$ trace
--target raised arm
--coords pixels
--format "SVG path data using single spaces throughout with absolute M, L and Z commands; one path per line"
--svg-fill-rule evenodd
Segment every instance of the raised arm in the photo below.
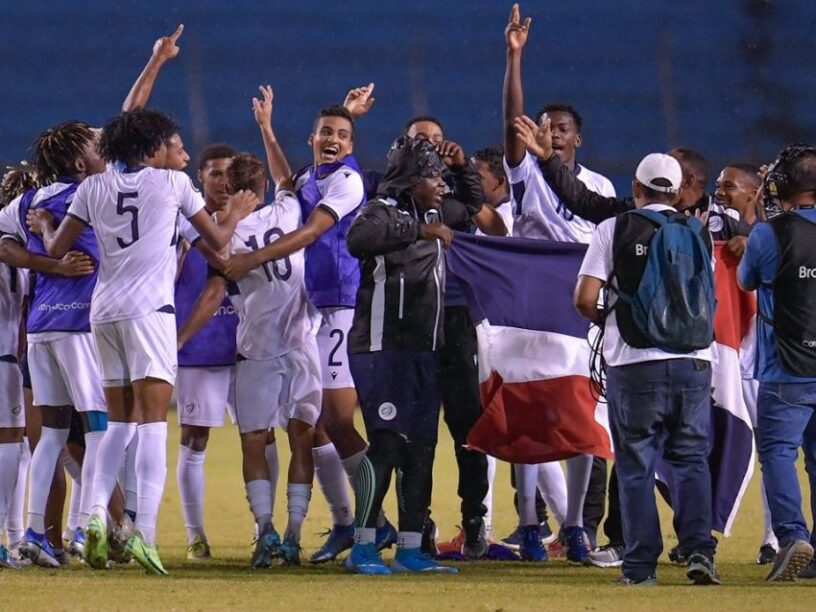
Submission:
M 350 112 L 355 119 L 359 118 L 366 114 L 372 106 L 375 100 L 372 96 L 374 88 L 374 83 L 372 82 L 366 86 L 351 89 L 347 94 L 342 106 Z
M 122 110 L 126 112 L 142 108 L 147 104 L 159 72 L 164 63 L 178 55 L 180 49 L 176 44 L 184 29 L 182 23 L 172 35 L 159 38 L 154 44 L 151 56 L 142 72 L 132 87 L 123 103 Z
M 31 231 L 36 234 L 40 234 L 44 245 L 47 251 L 52 257 L 61 258 L 66 254 L 85 228 L 86 224 L 80 219 L 69 214 L 63 219 L 58 228 L 54 228 L 52 215 L 43 209 L 33 209 L 28 212 L 26 221 Z
M 203 289 L 194 305 L 190 314 L 178 332 L 178 350 L 204 326 L 211 318 L 223 301 L 226 290 L 226 283 L 224 277 L 213 275 L 208 278 Z
M 15 240 L 11 238 L 0 239 L 0 261 L 10 266 L 32 270 L 43 273 L 72 277 L 88 275 L 94 273 L 94 264 L 91 257 L 79 251 L 71 251 L 65 254 L 62 258 L 58 259 L 35 254 L 27 250 Z
M 505 154 L 508 164 L 512 167 L 517 166 L 525 156 L 525 146 L 517 137 L 513 121 L 524 113 L 524 105 L 521 72 L 521 63 L 522 51 L 526 43 L 532 19 L 528 17 L 521 23 L 519 4 L 514 4 L 511 10 L 508 24 L 505 29 L 505 35 L 507 46 L 506 70 L 503 87 L 504 143 Z
M 293 189 L 292 172 L 287 160 L 278 142 L 272 126 L 273 94 L 272 88 L 268 85 L 259 87 L 263 99 L 253 98 L 252 102 L 255 119 L 259 126 L 263 140 L 268 162 L 271 177 L 277 189 Z

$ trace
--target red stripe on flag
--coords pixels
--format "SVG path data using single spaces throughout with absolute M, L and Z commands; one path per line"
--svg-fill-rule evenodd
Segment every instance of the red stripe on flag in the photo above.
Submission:
M 736 350 L 740 349 L 742 338 L 748 333 L 752 319 L 756 312 L 756 299 L 753 293 L 746 293 L 739 289 L 736 279 L 738 261 L 722 241 L 714 244 L 714 254 L 716 261 L 714 276 L 715 291 L 718 304 L 715 312 L 714 323 L 715 337 L 717 342 L 728 346 Z

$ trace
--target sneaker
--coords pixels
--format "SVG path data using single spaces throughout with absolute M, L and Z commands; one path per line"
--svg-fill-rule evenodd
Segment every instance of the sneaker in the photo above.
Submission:
M 390 567 L 392 573 L 426 572 L 433 573 L 444 573 L 453 574 L 458 573 L 458 569 L 454 567 L 445 566 L 438 563 L 429 555 L 424 553 L 421 548 L 399 548 Z
M 769 565 L 775 562 L 777 555 L 777 550 L 772 544 L 763 544 L 760 548 L 757 556 L 756 563 L 759 565 Z
M 397 541 L 398 533 L 393 524 L 392 525 L 387 519 L 385 523 L 382 527 L 376 527 L 375 543 L 377 550 L 380 551 L 387 548 L 391 548 Z M 352 537 L 353 535 L 353 528 L 352 530 Z
M 538 524 L 529 526 L 523 526 L 518 529 L 521 535 L 521 542 L 518 550 L 522 560 L 528 561 L 543 562 L 548 560 L 547 550 L 542 544 L 539 534 L 540 533 Z
M 272 561 L 274 557 L 278 556 L 281 544 L 280 535 L 269 525 L 260 535 L 256 541 L 256 546 L 251 558 L 251 566 L 253 569 L 268 568 L 272 566 Z
M 33 563 L 42 567 L 51 568 L 60 568 L 60 563 L 54 550 L 50 543 L 44 534 L 39 534 L 28 528 L 25 533 L 24 538 L 24 543 L 21 548 L 26 557 Z
M 11 554 L 7 548 L 0 543 L 0 568 L 7 569 L 18 569 L 18 565 L 14 560 Z
M 814 554 L 814 550 L 810 543 L 804 540 L 794 540 L 783 546 L 778 553 L 773 568 L 767 577 L 765 581 L 772 582 L 795 581 L 798 576 L 812 561 Z
M 187 559 L 195 561 L 211 559 L 211 553 L 209 545 L 200 535 L 196 535 L 192 543 L 187 548 Z
M 680 552 L 679 545 L 673 547 L 668 554 L 669 560 L 673 563 L 677 565 L 686 565 L 687 561 L 684 555 Z
M 572 564 L 581 564 L 586 565 L 590 563 L 588 558 L 589 552 L 585 539 L 583 527 L 578 526 L 563 527 L 562 534 L 563 540 L 565 541 L 567 550 L 567 560 Z
M 95 515 L 91 515 L 86 526 L 85 533 L 85 540 L 84 557 L 87 564 L 94 569 L 106 569 L 109 556 L 109 548 L 107 532 L 107 528 L 99 517 Z
M 623 586 L 632 586 L 637 587 L 641 586 L 645 587 L 657 585 L 656 575 L 651 575 L 645 578 L 639 579 L 633 579 L 622 575 L 616 580 L 616 584 Z
M 169 574 L 163 566 L 159 557 L 157 547 L 154 545 L 150 546 L 145 543 L 140 533 L 136 532 L 128 541 L 126 545 L 126 549 L 132 556 L 146 571 L 149 574 L 164 576 Z
M 422 532 L 421 549 L 423 553 L 433 558 L 438 555 L 438 549 L 436 545 L 436 540 L 439 534 L 437 526 L 429 514 L 425 519 Z
M 374 544 L 354 544 L 349 555 L 344 562 L 344 568 L 349 572 L 366 575 L 389 575 L 393 572 L 383 562 L 379 552 Z
M 86 540 L 84 530 L 78 527 L 72 534 L 72 536 L 67 545 L 67 552 L 71 555 L 79 558 L 83 558 Z
M 482 517 L 473 517 L 463 522 L 464 540 L 461 549 L 462 554 L 465 559 L 472 560 L 482 559 L 486 556 L 489 546 L 486 537 L 485 525 Z
M 282 544 L 280 544 L 279 550 L 283 565 L 292 566 L 301 566 L 301 548 L 299 542 L 290 533 L 284 540 Z
M 816 559 L 813 559 L 804 569 L 800 571 L 798 577 L 804 579 L 811 579 L 816 578 Z
M 624 547 L 620 545 L 607 544 L 607 545 L 597 548 L 589 552 L 587 558 L 589 563 L 594 566 L 602 568 L 611 568 L 623 566 L 623 559 Z
M 351 548 L 354 543 L 354 524 L 346 526 L 335 525 L 327 532 L 323 535 L 329 535 L 323 546 L 310 557 L 309 561 L 315 564 L 327 562 L 335 559 L 340 553 Z M 393 542 L 387 545 L 389 546 L 393 545 Z M 396 540 L 396 531 L 394 536 Z M 390 523 L 385 524 L 390 525 Z
M 699 553 L 694 553 L 689 556 L 688 562 L 687 577 L 696 585 L 720 585 L 721 581 L 713 561 L 708 557 Z
M 552 531 L 547 521 L 545 521 L 540 524 L 540 537 L 544 546 L 547 546 L 552 543 L 557 539 L 557 535 Z

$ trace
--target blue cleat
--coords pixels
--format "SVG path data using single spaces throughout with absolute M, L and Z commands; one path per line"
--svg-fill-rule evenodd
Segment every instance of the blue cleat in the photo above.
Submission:
M 288 535 L 279 547 L 279 551 L 283 565 L 292 566 L 301 566 L 301 548 L 299 542 L 292 535 Z
M 280 535 L 269 525 L 260 535 L 256 543 L 255 549 L 251 558 L 251 567 L 255 569 L 271 567 L 273 558 L 279 555 L 281 544 Z
M 431 573 L 443 573 L 454 574 L 458 573 L 458 568 L 441 565 L 428 555 L 423 553 L 420 548 L 399 548 L 391 565 L 391 572 L 396 573 L 412 573 L 416 572 Z
M 386 520 L 385 524 L 381 527 L 376 528 L 375 544 L 378 551 L 380 551 L 386 548 L 391 548 L 397 541 L 398 533 L 393 524 Z
M 22 546 L 25 556 L 35 564 L 48 568 L 60 568 L 60 562 L 53 548 L 47 539 L 44 534 L 39 534 L 28 528 L 24 536 L 24 542 Z
M 392 572 L 383 562 L 381 557 L 375 545 L 370 544 L 354 544 L 349 555 L 344 562 L 344 568 L 349 572 L 367 575 L 390 575 Z
M 79 558 L 83 558 L 86 540 L 84 530 L 78 527 L 74 532 L 70 540 L 67 545 L 67 552 L 71 555 Z
M 315 564 L 327 562 L 335 559 L 340 553 L 351 548 L 354 543 L 354 524 L 347 526 L 334 525 L 328 533 L 328 538 L 321 548 L 312 555 L 309 559 L 310 562 Z
M 566 544 L 567 552 L 567 560 L 572 564 L 576 564 L 589 565 L 591 562 L 589 558 L 589 551 L 586 544 L 583 528 L 578 526 L 570 526 L 563 529 L 563 537 Z
M 0 544 L 0 568 L 7 569 L 18 569 L 19 567 L 6 547 Z
M 524 561 L 544 562 L 548 561 L 548 554 L 546 549 L 542 543 L 540 536 L 540 527 L 536 525 L 520 526 L 518 530 L 521 537 L 521 541 L 519 547 L 519 554 Z

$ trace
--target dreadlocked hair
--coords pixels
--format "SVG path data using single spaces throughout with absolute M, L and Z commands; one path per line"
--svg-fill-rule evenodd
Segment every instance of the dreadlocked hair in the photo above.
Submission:
M 75 120 L 69 120 L 46 130 L 39 135 L 32 145 L 32 163 L 42 184 L 47 184 L 53 182 L 60 176 L 71 176 L 76 173 L 75 162 L 81 156 L 86 145 L 95 139 L 94 133 L 88 124 Z
M 35 169 L 24 160 L 18 166 L 7 166 L 2 178 L 0 185 L 0 205 L 5 206 L 17 197 L 30 190 L 39 188 L 42 186 Z
M 143 158 L 152 156 L 172 135 L 180 133 L 180 127 L 172 118 L 160 112 L 146 109 L 140 109 L 128 112 L 123 112 L 109 120 L 104 126 L 100 142 L 100 153 L 107 162 L 122 162 L 126 164 L 139 163 Z

